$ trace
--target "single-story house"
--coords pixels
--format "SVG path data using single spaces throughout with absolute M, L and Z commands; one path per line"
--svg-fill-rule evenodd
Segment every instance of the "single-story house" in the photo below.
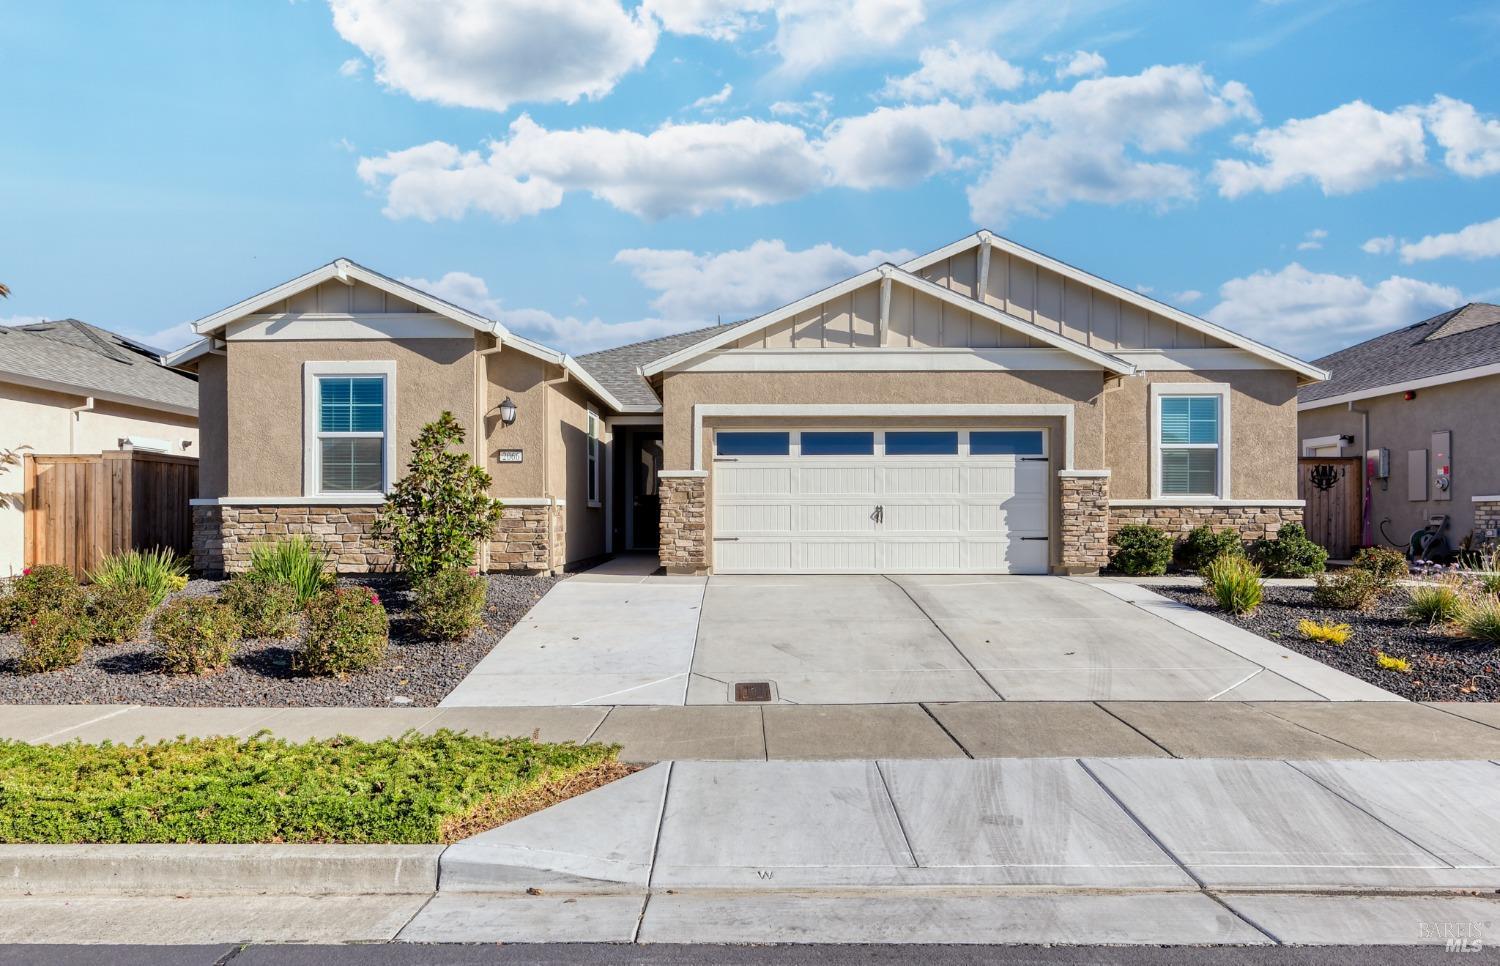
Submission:
M 204 431 L 195 559 L 203 570 L 238 568 L 253 542 L 271 534 L 309 532 L 333 545 L 345 570 L 386 563 L 366 532 L 420 425 L 447 409 L 457 414 L 507 510 L 481 561 L 491 568 L 555 570 L 614 552 L 649 550 L 672 572 L 1088 572 L 1107 563 L 1109 532 L 1127 522 L 1151 522 L 1181 533 L 1204 521 L 1260 537 L 1301 516 L 1296 479 L 1298 388 L 1328 377 L 1322 369 L 983 230 L 901 265 L 883 264 L 756 318 L 574 358 L 516 335 L 499 323 L 342 259 L 196 322 L 201 339 L 173 357 L 199 373 Z
M 71 318 L 17 326 L 0 326 L 0 449 L 12 457 L 0 463 L 0 576 L 18 572 L 25 565 L 24 469 L 20 458 L 27 454 L 86 454 L 128 448 L 197 456 L 197 385 L 193 376 L 167 368 L 156 350 L 107 330 Z
M 1330 354 L 1314 363 L 1333 372 L 1330 380 L 1302 387 L 1297 404 L 1301 456 L 1362 457 L 1363 485 L 1367 484 L 1368 509 L 1363 543 L 1402 545 L 1435 514 L 1449 516 L 1448 543 L 1456 549 L 1471 533 L 1480 543 L 1500 537 L 1500 305 L 1471 303 Z

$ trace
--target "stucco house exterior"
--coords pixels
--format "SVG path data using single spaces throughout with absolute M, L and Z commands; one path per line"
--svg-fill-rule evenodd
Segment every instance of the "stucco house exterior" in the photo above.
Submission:
M 1365 521 L 1365 544 L 1405 543 L 1434 514 L 1449 516 L 1448 544 L 1456 549 L 1471 533 L 1477 542 L 1493 541 L 1500 533 L 1500 305 L 1471 303 L 1330 354 L 1315 363 L 1332 371 L 1330 380 L 1302 387 L 1298 404 L 1300 455 L 1363 457 L 1368 512 Z
M 481 561 L 499 569 L 556 570 L 613 552 L 652 551 L 671 572 L 1089 572 L 1107 563 L 1109 533 L 1127 522 L 1151 522 L 1181 532 L 1206 521 L 1260 537 L 1301 516 L 1296 491 L 1297 389 L 1327 377 L 1324 370 L 983 230 L 900 265 L 884 264 L 756 318 L 573 358 L 516 335 L 500 324 L 342 259 L 196 322 L 202 339 L 173 358 L 200 375 L 204 435 L 194 557 L 202 570 L 237 569 L 254 541 L 272 534 L 307 532 L 335 546 L 342 569 L 361 569 L 386 563 L 366 533 L 419 425 L 446 409 L 457 414 L 507 510 Z
M 197 384 L 190 375 L 165 367 L 158 351 L 102 328 L 73 319 L 0 327 L 0 449 L 16 454 L 94 454 L 129 447 L 189 456 L 197 456 Z M 0 577 L 19 572 L 25 559 L 24 470 L 20 460 L 0 467 Z

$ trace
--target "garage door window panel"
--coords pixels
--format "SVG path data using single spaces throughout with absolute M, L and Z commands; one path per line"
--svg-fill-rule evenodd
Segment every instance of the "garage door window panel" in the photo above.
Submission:
M 1019 431 L 974 431 L 970 433 L 970 454 L 976 456 L 1044 456 L 1044 433 L 1039 430 L 1021 430 Z
M 885 455 L 890 456 L 957 456 L 959 449 L 959 433 L 955 431 L 940 432 L 926 431 L 893 431 L 885 432 Z
M 808 431 L 800 433 L 800 454 L 804 456 L 823 457 L 870 456 L 874 454 L 875 433 L 856 431 Z
M 718 456 L 735 457 L 786 456 L 790 453 L 790 432 L 767 432 L 721 431 L 716 434 L 716 452 Z

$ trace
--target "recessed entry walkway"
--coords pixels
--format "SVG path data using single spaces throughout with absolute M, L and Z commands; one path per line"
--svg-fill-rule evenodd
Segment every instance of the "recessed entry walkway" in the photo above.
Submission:
M 1385 691 L 1133 584 L 1114 580 L 1024 576 L 645 576 L 617 567 L 576 576 L 555 586 L 442 703 L 444 707 L 571 705 L 715 705 L 736 703 L 739 686 L 758 686 L 770 703 L 823 704 L 1002 701 L 1304 701 L 1399 700 Z

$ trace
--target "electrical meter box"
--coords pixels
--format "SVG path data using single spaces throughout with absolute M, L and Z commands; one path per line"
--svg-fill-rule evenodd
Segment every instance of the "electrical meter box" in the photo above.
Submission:
M 1368 478 L 1375 479 L 1388 479 L 1390 472 L 1390 457 L 1388 448 L 1367 449 L 1366 456 L 1366 473 Z

